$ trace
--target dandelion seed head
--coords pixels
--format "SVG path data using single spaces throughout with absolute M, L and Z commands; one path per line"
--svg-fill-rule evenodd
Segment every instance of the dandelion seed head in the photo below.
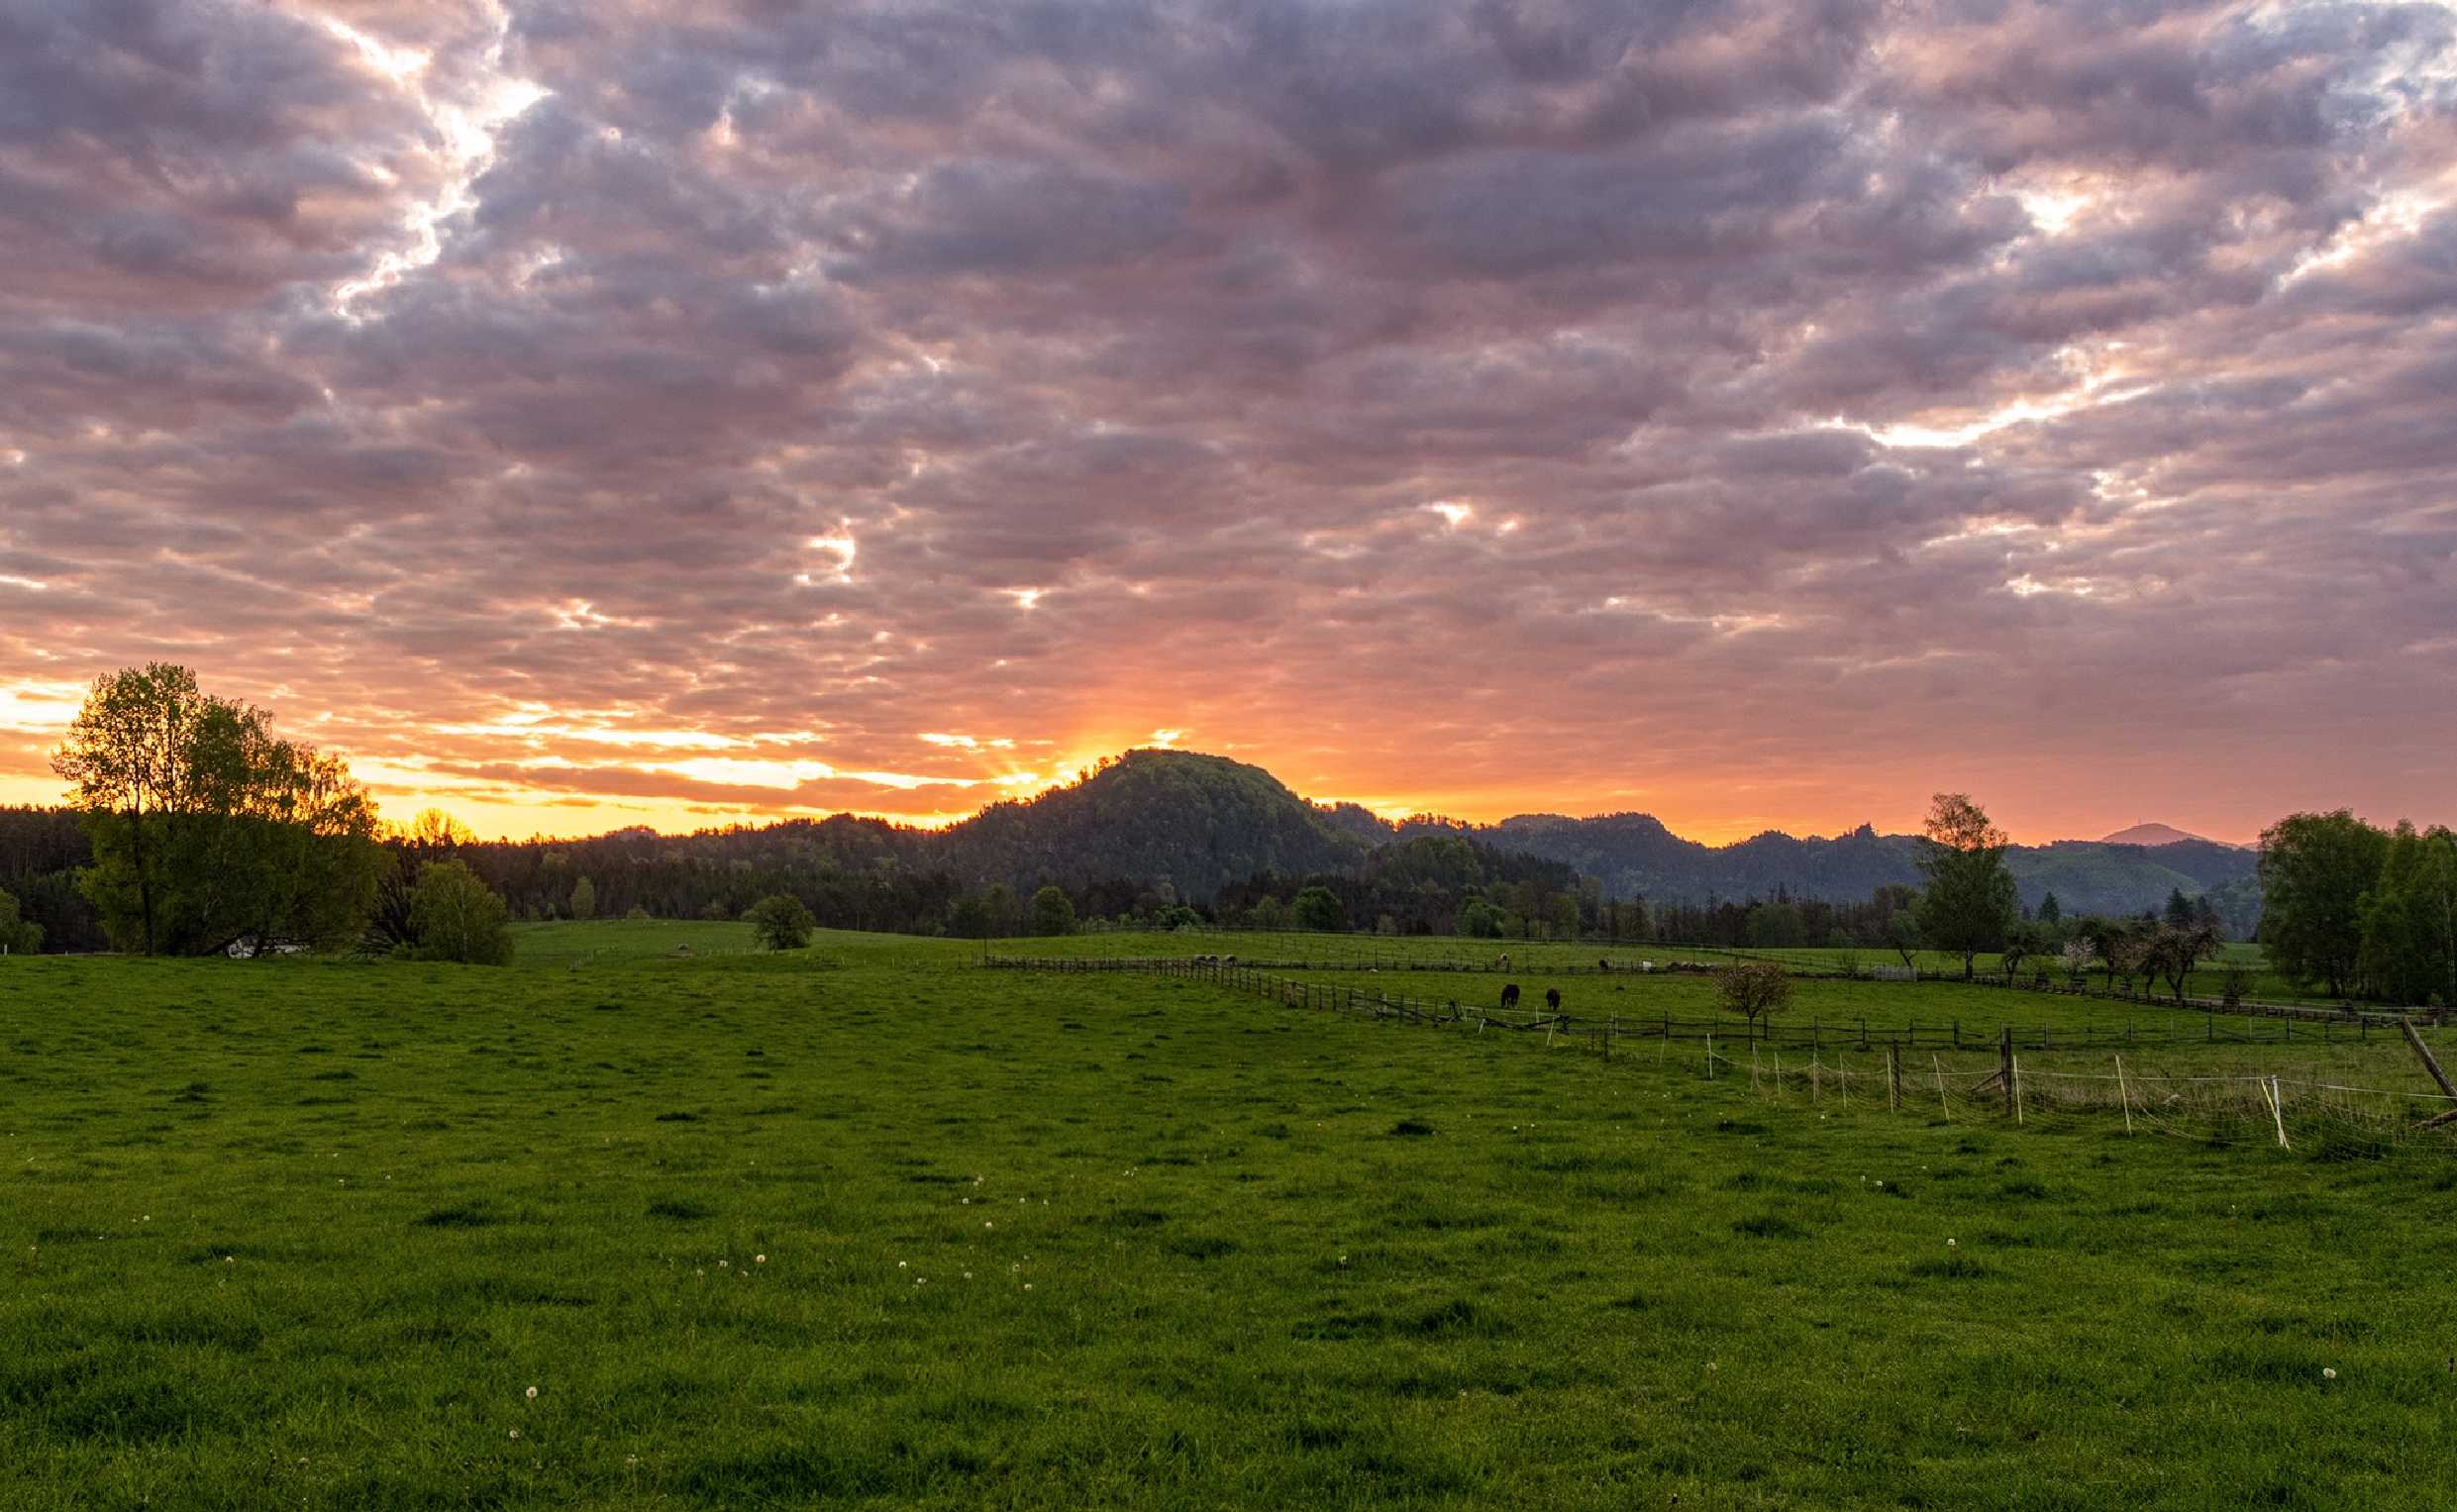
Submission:
M 2323 1367 L 2322 1374 L 2325 1379 L 2334 1380 L 2337 1376 L 2337 1371 L 2332 1367 Z
M 539 1395 L 539 1388 L 533 1384 L 527 1387 L 525 1395 L 528 1400 L 535 1400 Z

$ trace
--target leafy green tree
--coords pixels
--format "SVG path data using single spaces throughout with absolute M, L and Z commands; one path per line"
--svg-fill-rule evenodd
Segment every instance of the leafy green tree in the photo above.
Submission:
M 507 927 L 509 912 L 504 900 L 463 862 L 453 857 L 428 861 L 420 870 L 410 905 L 409 932 L 414 943 L 404 946 L 405 953 L 418 959 L 488 965 L 509 965 L 515 947 Z
M 18 899 L 6 890 L 0 890 L 0 956 L 30 956 L 40 954 L 44 933 L 41 926 L 22 918 Z
M 184 667 L 157 663 L 98 677 L 52 765 L 74 788 L 95 859 L 78 880 L 116 947 L 152 954 L 264 954 L 276 948 L 332 947 L 360 936 L 371 911 L 385 859 L 377 846 L 375 809 L 339 759 L 273 737 L 264 711 L 207 696 Z
M 1583 915 L 1581 897 L 1575 893 L 1564 891 L 1554 893 L 1549 900 L 1550 924 L 1555 939 L 1576 940 L 1581 936 Z
M 193 733 L 208 704 L 189 668 L 173 664 L 154 663 L 98 677 L 51 765 L 73 788 L 105 880 L 88 879 L 88 895 L 105 915 L 105 928 L 119 948 L 156 954 L 159 920 L 170 888 L 164 853 L 182 811 L 187 808 Z
M 948 933 L 953 937 L 967 939 L 987 939 L 990 933 L 988 908 L 981 896 L 974 894 L 966 894 L 955 901 L 950 908 L 947 925 Z
M 574 884 L 568 898 L 568 916 L 575 921 L 584 921 L 593 918 L 596 905 L 596 891 L 590 878 L 583 874 Z
M 1293 916 L 1296 929 L 1305 931 L 1330 932 L 1345 929 L 1345 908 L 1338 895 L 1325 886 L 1314 885 L 1303 888 L 1296 896 L 1293 903 Z
M 1475 896 L 1463 903 L 1455 916 L 1454 930 L 1457 935 L 1473 939 L 1500 938 L 1503 926 L 1503 911 L 1483 896 Z
M 1266 895 L 1255 903 L 1249 911 L 1249 921 L 1257 930 L 1274 931 L 1284 930 L 1290 927 L 1288 906 L 1276 896 Z
M 1063 936 L 1075 934 L 1076 926 L 1076 913 L 1072 901 L 1063 889 L 1053 883 L 1040 888 L 1031 899 L 1030 932 L 1036 936 Z
M 2043 896 L 2036 912 L 2036 919 L 2042 925 L 2052 927 L 2060 923 L 2062 919 L 2062 907 L 2054 891 L 2048 891 Z
M 1887 946 L 1896 954 L 1905 969 L 1915 968 L 1917 954 L 1922 947 L 1916 911 L 1912 908 L 1906 908 L 1893 914 L 1888 920 L 1885 928 Z
M 455 857 L 461 847 L 474 844 L 477 838 L 468 828 L 439 809 L 422 810 L 408 826 L 389 830 L 382 839 L 391 863 L 381 869 L 362 948 L 374 955 L 404 950 L 417 944 L 411 916 L 415 887 L 426 865 Z
M 2002 968 L 2008 983 L 2017 977 L 2025 961 L 2042 954 L 2046 947 L 2044 932 L 2034 923 L 2024 921 L 2013 924 L 2006 932 L 2001 950 Z
M 1962 794 L 1936 794 L 1925 826 L 1926 838 L 1919 863 L 1928 883 L 1917 905 L 1919 933 L 1929 947 L 1963 955 L 1966 980 L 1973 978 L 1977 954 L 1999 949 L 2019 913 L 2014 880 L 2003 864 L 2008 837 L 1993 825 L 1986 814 Z
M 1747 939 L 1750 947 L 1760 949 L 1788 949 L 1806 944 L 1806 928 L 1798 908 L 1788 901 L 1777 902 L 1761 902 L 1750 909 L 1747 922 Z
M 745 916 L 746 921 L 754 925 L 762 945 L 767 949 L 777 951 L 799 950 L 808 945 L 816 922 L 809 908 L 793 895 L 780 893 L 767 896 L 755 903 Z
M 2391 843 L 2388 835 L 2343 809 L 2327 813 L 2297 813 L 2262 832 L 2258 867 L 2262 890 L 2261 941 L 2278 970 L 2293 981 L 2321 985 L 2329 997 L 2340 997 L 2353 987 L 2362 951 L 2364 897 L 2379 882 Z
M 2364 898 L 2361 913 L 2360 974 L 2371 991 L 2394 1002 L 2420 1005 L 2437 996 L 2443 1004 L 2457 1004 L 2457 837 L 2444 827 L 2418 833 L 2410 823 L 2401 823 L 2391 835 L 2379 877 Z
M 982 900 L 990 938 L 1010 938 L 1017 934 L 1022 916 L 1022 909 L 1012 888 L 1004 882 L 998 882 L 986 889 Z

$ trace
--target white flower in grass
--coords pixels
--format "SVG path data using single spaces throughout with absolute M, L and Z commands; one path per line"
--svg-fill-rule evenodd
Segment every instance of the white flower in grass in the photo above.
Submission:
M 509 1430 L 509 1437 L 516 1441 L 520 1436 L 520 1431 L 516 1428 Z
M 526 1388 L 526 1398 L 534 1401 L 539 1395 L 539 1388 L 533 1384 Z
M 983 1225 L 984 1229 L 989 1229 L 994 1228 L 994 1222 L 985 1220 Z
M 1946 1242 L 1948 1248 L 1955 1248 L 1959 1245 L 1957 1240 L 1949 1237 Z
M 2324 1367 L 2322 1371 L 2323 1378 L 2329 1380 L 2333 1380 L 2337 1378 L 2337 1371 L 2332 1367 Z
M 730 1260 L 721 1259 L 717 1263 L 720 1269 L 730 1268 Z
M 763 1254 L 755 1255 L 755 1263 L 765 1264 L 768 1258 Z

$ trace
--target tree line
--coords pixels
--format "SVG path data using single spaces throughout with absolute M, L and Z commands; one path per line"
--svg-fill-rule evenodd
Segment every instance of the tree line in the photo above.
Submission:
M 0 810 L 0 952 L 110 949 L 139 954 L 261 956 L 337 949 L 484 962 L 509 959 L 508 921 L 610 917 L 751 919 L 773 945 L 818 927 L 973 938 L 1071 933 L 1086 919 L 1164 929 L 1215 925 L 1509 939 L 1687 944 L 1767 950 L 1817 947 L 1959 954 L 1967 976 L 1991 954 L 2005 973 L 2104 970 L 2110 982 L 2163 981 L 2176 992 L 2226 936 L 2206 893 L 2129 918 L 2066 917 L 2053 892 L 2025 911 L 2006 865 L 2007 838 L 1966 794 L 1936 794 L 1918 848 L 1919 887 L 1887 883 L 1856 904 L 1790 895 L 1697 903 L 1617 896 L 1572 866 L 1434 827 L 1367 850 L 1316 847 L 1325 831 L 1259 770 L 1212 758 L 1111 762 L 1048 796 L 1062 836 L 1097 835 L 1107 804 L 1118 827 L 1180 853 L 1225 824 L 1241 857 L 1337 856 L 1340 863 L 1285 870 L 1265 864 L 1195 900 L 1166 877 L 1040 882 L 1033 890 L 928 859 L 1032 853 L 1029 804 L 987 811 L 968 849 L 934 852 L 920 831 L 843 816 L 670 837 L 636 828 L 578 841 L 482 842 L 441 812 L 388 828 L 343 760 L 277 735 L 266 711 L 204 693 L 187 667 L 156 663 L 98 677 L 53 761 L 72 794 L 69 810 Z M 2262 834 L 2262 941 L 2281 974 L 2329 993 L 2417 1003 L 2457 1001 L 2457 840 L 2446 827 L 2378 829 L 2343 811 L 2289 816 Z M 1099 853 L 1129 862 L 1112 834 Z

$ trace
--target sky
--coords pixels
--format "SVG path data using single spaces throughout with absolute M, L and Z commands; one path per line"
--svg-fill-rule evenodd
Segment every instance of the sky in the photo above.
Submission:
M 1259 762 L 1305 795 L 1471 817 L 1646 810 L 1694 838 L 1914 827 L 1933 790 L 1969 791 L 2020 840 L 2098 835 L 2146 818 L 2232 841 L 2297 808 L 2457 820 L 2457 10 L 2446 5 L 1533 0 L 909 0 L 797 6 L 776 0 L 0 0 L 0 803 L 56 801 L 48 756 L 95 675 L 163 658 L 349 760 L 392 819 L 442 806 L 484 834 L 570 834 L 858 811 L 939 824 L 1129 747 L 1170 744 Z

